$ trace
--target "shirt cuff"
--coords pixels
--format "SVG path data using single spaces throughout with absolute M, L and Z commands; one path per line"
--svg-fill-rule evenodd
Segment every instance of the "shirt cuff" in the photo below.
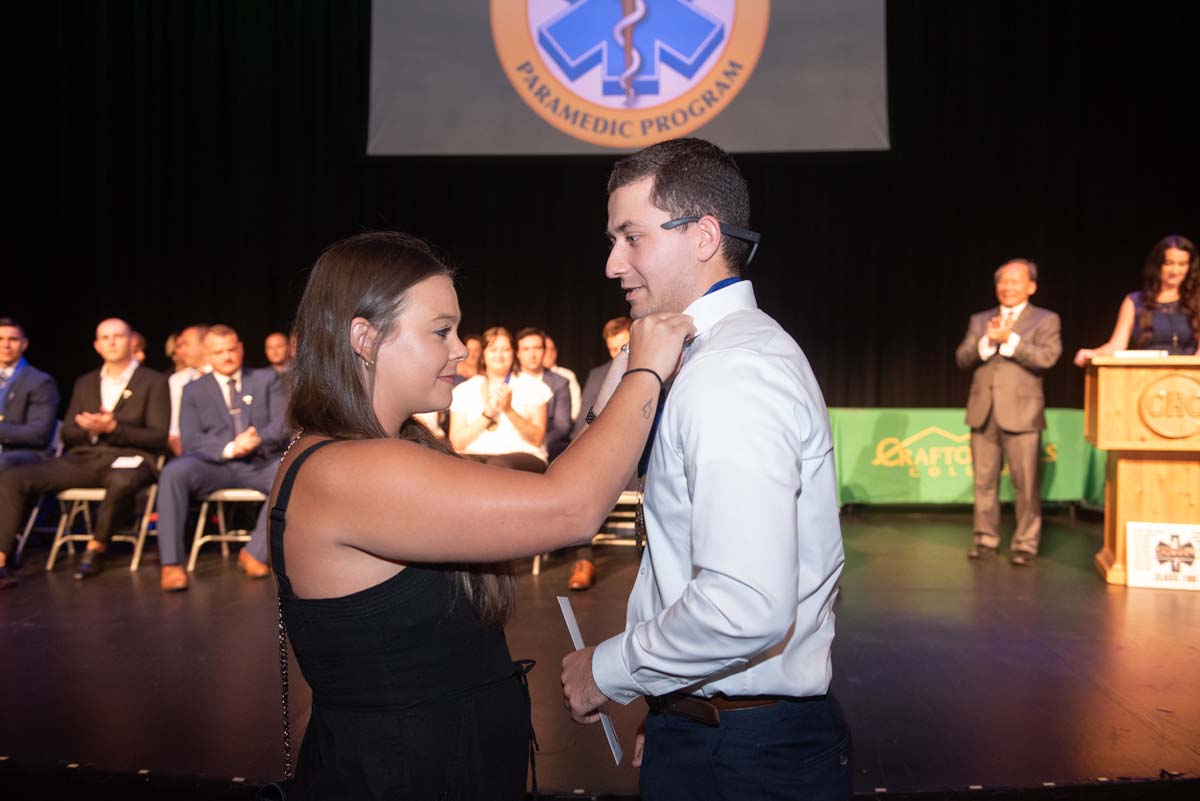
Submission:
M 978 346 L 978 350 L 981 360 L 986 361 L 994 355 L 998 351 L 996 346 L 985 334 L 979 341 Z
M 592 673 L 597 686 L 609 699 L 625 705 L 646 694 L 637 687 L 625 665 L 622 657 L 623 643 L 629 632 L 608 639 L 597 645 L 593 654 Z
M 999 353 L 1006 358 L 1012 358 L 1019 343 L 1021 338 L 1017 333 L 1010 333 L 1008 340 L 998 347 Z
M 222 452 L 222 458 L 228 460 L 233 458 L 234 443 L 231 441 L 227 443 Z

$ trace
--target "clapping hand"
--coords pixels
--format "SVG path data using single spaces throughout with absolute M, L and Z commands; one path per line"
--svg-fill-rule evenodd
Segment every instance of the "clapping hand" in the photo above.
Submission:
M 97 413 L 81 412 L 74 417 L 76 424 L 91 434 L 98 435 L 112 433 L 116 428 L 116 422 L 112 413 L 107 411 L 101 411 Z
M 261 440 L 254 426 L 249 426 L 246 430 L 236 436 L 233 441 L 233 458 L 241 458 L 254 452 L 261 445 Z
M 1001 321 L 1000 317 L 996 316 L 991 319 L 988 324 L 986 334 L 989 340 L 997 345 L 1001 345 L 1007 342 L 1012 332 L 1012 326 Z

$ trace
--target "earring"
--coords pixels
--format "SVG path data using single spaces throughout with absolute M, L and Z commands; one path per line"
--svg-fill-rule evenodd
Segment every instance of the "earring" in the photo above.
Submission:
M 375 363 L 373 360 L 368 359 L 360 353 L 357 354 L 367 368 L 370 369 L 374 367 Z

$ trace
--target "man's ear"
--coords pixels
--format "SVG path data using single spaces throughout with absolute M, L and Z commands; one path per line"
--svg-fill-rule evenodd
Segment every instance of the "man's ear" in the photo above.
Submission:
M 708 262 L 720 252 L 721 235 L 719 222 L 713 215 L 705 215 L 695 224 L 700 234 L 697 256 L 699 261 Z
M 354 317 L 350 324 L 350 338 L 351 346 L 364 362 L 370 362 L 374 361 L 375 341 L 378 332 L 369 321 L 361 317 Z

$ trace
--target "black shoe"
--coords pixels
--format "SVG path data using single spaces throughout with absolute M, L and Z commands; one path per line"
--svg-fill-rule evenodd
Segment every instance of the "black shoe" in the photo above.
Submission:
M 1036 555 L 1030 552 L 1022 551 L 1017 551 L 1012 553 L 1011 562 L 1012 564 L 1018 566 L 1028 566 L 1033 564 L 1036 558 Z
M 81 580 L 97 576 L 103 569 L 103 552 L 96 550 L 86 550 L 76 568 L 74 575 L 74 580 Z
M 975 544 L 968 550 L 967 555 L 969 559 L 976 560 L 985 558 L 993 555 L 997 553 L 997 548 L 987 546 L 979 544 Z
M 15 573 L 15 568 L 10 568 L 7 566 L 0 566 L 0 590 L 7 589 L 14 587 L 18 584 L 18 579 Z

